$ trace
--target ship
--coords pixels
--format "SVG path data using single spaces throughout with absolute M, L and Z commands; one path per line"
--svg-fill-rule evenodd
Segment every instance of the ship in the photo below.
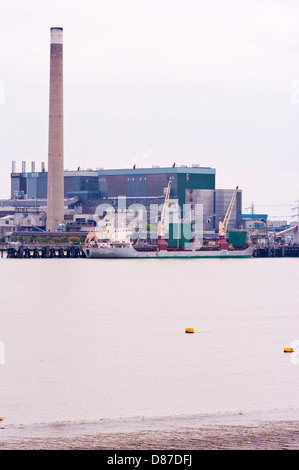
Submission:
M 253 256 L 254 247 L 251 245 L 241 249 L 222 249 L 219 247 L 204 247 L 197 249 L 182 249 L 170 248 L 162 249 L 157 245 L 139 246 L 131 243 L 127 244 L 123 243 L 110 243 L 112 244 L 89 245 L 83 246 L 83 252 L 87 258 L 149 258 L 153 259 L 161 258 L 165 259 L 170 258 L 249 258 Z
M 171 182 L 169 182 L 161 217 L 158 223 L 158 238 L 157 243 L 149 244 L 140 244 L 138 241 L 134 243 L 131 239 L 131 234 L 127 227 L 113 228 L 111 222 L 104 223 L 102 232 L 98 234 L 96 228 L 92 229 L 87 236 L 83 248 L 83 252 L 87 258 L 119 258 L 129 258 L 133 259 L 140 258 L 154 259 L 185 258 L 249 258 L 253 256 L 255 246 L 248 242 L 243 246 L 237 247 L 227 243 L 226 236 L 227 228 L 237 193 L 238 187 L 235 190 L 223 221 L 219 221 L 219 231 L 217 243 L 196 246 L 195 239 L 187 246 L 180 246 L 178 247 L 170 246 L 164 236 L 165 221 L 168 207 Z

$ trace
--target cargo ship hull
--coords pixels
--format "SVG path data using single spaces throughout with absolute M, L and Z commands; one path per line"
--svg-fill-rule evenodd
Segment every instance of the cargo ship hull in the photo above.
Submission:
M 148 258 L 154 259 L 161 258 L 165 259 L 174 258 L 250 258 L 253 254 L 254 248 L 253 245 L 243 249 L 229 250 L 224 249 L 214 250 L 205 249 L 191 250 L 179 250 L 167 249 L 163 250 L 155 249 L 142 249 L 131 246 L 111 246 L 105 247 L 83 247 L 84 254 L 88 258 Z

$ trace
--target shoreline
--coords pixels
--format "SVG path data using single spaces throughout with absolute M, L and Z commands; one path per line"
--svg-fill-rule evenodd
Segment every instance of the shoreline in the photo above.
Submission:
M 141 419 L 128 419 L 89 423 L 58 423 L 23 426 L 2 426 L 0 430 L 0 450 L 136 450 L 140 451 L 163 450 L 293 450 L 299 450 L 299 419 L 273 416 L 262 419 L 252 419 L 252 415 L 245 416 L 241 415 L 232 417 L 206 417 L 199 419 L 195 417 L 171 418 L 147 420 Z
M 3 439 L 0 433 L 0 450 L 168 450 L 172 449 L 183 450 L 299 450 L 299 436 L 298 421 L 294 422 L 272 422 L 262 423 L 258 426 L 228 425 L 205 426 L 198 428 L 178 429 L 174 431 L 153 431 L 105 433 L 59 437 L 7 437 Z

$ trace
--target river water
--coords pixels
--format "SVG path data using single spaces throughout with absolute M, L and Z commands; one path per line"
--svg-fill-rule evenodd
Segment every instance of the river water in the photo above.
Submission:
M 196 417 L 225 419 L 229 416 L 253 416 L 257 419 L 278 415 L 297 420 L 299 408 L 299 353 L 284 353 L 284 348 L 299 343 L 298 259 L 253 259 L 140 260 L 44 259 L 0 259 L 0 340 L 1 344 L 0 383 L 0 412 L 2 429 L 39 426 L 39 431 L 54 423 L 82 423 L 86 426 L 98 423 L 117 423 L 120 429 L 143 421 L 155 426 L 180 420 L 191 423 Z M 194 328 L 194 334 L 185 334 L 185 328 Z

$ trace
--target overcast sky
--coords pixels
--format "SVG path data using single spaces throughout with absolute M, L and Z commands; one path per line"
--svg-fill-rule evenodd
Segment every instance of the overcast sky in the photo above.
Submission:
M 50 27 L 57 26 L 64 28 L 64 149 L 66 169 L 87 168 L 130 168 L 135 164 L 142 167 L 198 164 L 216 168 L 216 188 L 234 188 L 238 185 L 243 191 L 243 212 L 254 202 L 256 212 L 266 212 L 271 217 L 284 218 L 296 212 L 291 210 L 299 199 L 299 0 L 79 0 L 40 1 L 0 0 L 0 198 L 9 198 L 11 163 L 14 159 L 20 172 L 22 160 L 27 161 L 27 171 L 35 160 L 38 171 L 43 160 L 47 166 L 48 134 Z

